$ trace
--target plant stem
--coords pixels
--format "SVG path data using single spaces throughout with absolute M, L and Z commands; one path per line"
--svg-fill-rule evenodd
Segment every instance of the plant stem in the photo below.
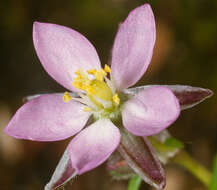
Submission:
M 142 180 L 138 175 L 134 175 L 136 176 L 133 176 L 130 180 L 128 184 L 128 190 L 139 190 L 140 185 L 141 185 Z
M 191 157 L 190 156 L 187 152 L 183 151 L 180 151 L 171 161 L 184 167 L 196 177 L 206 186 L 209 187 L 211 179 L 211 173 L 203 166 L 198 162 Z
M 217 177 L 217 156 L 216 154 L 213 164 L 213 172 L 212 176 L 209 190 L 216 190 L 217 188 L 217 179 L 216 181 Z

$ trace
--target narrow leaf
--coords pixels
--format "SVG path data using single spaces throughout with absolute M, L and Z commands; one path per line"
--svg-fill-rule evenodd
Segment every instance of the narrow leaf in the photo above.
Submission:
M 158 189 L 163 189 L 165 185 L 165 174 L 159 160 L 157 159 L 156 154 L 151 145 L 146 138 L 138 137 L 133 135 L 129 133 L 125 130 L 123 128 L 122 133 L 122 138 L 118 150 L 123 158 L 127 161 L 128 164 L 134 171 L 136 173 L 147 183 Z
M 173 92 L 179 101 L 181 108 L 181 110 L 187 109 L 192 107 L 200 103 L 213 95 L 213 92 L 211 90 L 202 88 L 189 86 L 181 85 L 148 85 L 146 86 L 142 86 L 134 88 L 130 88 L 125 90 L 124 93 L 129 96 L 132 96 L 136 94 L 146 88 L 149 88 L 155 86 L 164 86 L 170 88 Z
M 214 160 L 213 167 L 213 173 L 211 178 L 211 182 L 210 185 L 209 190 L 217 190 L 217 154 Z
M 129 182 L 128 186 L 128 190 L 139 190 L 140 184 L 141 186 L 142 179 L 137 175 L 134 176 L 134 178 L 133 176 Z
M 59 187 L 63 186 L 69 181 L 76 176 L 75 170 L 72 168 L 70 158 L 68 154 L 67 149 L 66 149 L 56 168 L 52 176 L 50 181 L 49 182 L 45 187 L 44 189 L 46 190 L 50 190 L 57 189 Z

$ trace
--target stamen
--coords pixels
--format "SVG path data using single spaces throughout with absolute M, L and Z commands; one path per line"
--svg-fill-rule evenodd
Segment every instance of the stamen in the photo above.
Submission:
M 79 76 L 81 76 L 81 70 L 80 69 L 76 71 L 75 74 Z
M 105 63 L 104 70 L 106 73 L 111 73 L 111 71 L 110 67 L 106 64 Z
M 112 98 L 114 102 L 118 105 L 120 104 L 120 100 L 117 93 L 112 97 Z
M 75 72 L 76 76 L 72 84 L 75 88 L 82 90 L 82 93 L 87 94 L 83 96 L 88 97 L 89 101 L 94 104 L 97 108 L 96 109 L 100 109 L 113 107 L 115 105 L 111 102 L 115 102 L 118 105 L 120 101 L 117 94 L 114 95 L 115 91 L 109 79 L 106 77 L 108 73 L 112 72 L 111 71 L 110 67 L 107 65 L 105 65 L 104 69 L 92 69 L 85 71 L 79 70 Z M 95 109 L 91 105 L 91 107 L 88 104 L 88 107 Z
M 102 69 L 97 70 L 95 69 L 90 69 L 92 70 L 88 70 L 87 73 L 91 75 L 94 75 L 95 76 L 97 80 L 103 81 L 104 77 L 107 75 L 106 71 L 105 71 Z
M 102 81 L 104 80 L 104 77 L 108 74 L 102 69 L 98 70 L 97 70 L 95 74 L 93 75 L 95 75 L 97 80 Z
M 72 84 L 75 88 L 82 90 L 86 90 L 86 89 L 89 85 L 90 87 L 91 81 L 83 71 L 79 70 L 74 73 L 78 76 L 74 79 L 74 80 Z
M 88 112 L 92 111 L 91 108 L 87 107 L 85 107 L 84 106 L 83 111 Z
M 83 89 L 88 92 L 88 93 L 93 95 L 94 94 L 94 90 L 92 86 L 88 85 L 90 86 L 87 86 Z
M 92 110 L 97 110 L 97 106 L 89 99 L 89 97 L 79 92 L 78 93 L 78 94 L 81 98 L 83 101 L 82 103 L 87 105 L 87 106 L 92 108 Z
M 106 83 L 111 90 L 112 92 L 112 94 L 114 94 L 116 90 L 114 85 L 113 84 L 111 80 L 109 80 L 106 76 L 105 79 Z
M 65 92 L 63 96 L 63 101 L 66 103 L 68 103 L 72 98 L 69 94 L 68 92 Z
M 96 69 L 91 69 L 87 71 L 88 74 L 95 75 L 96 71 L 97 73 Z

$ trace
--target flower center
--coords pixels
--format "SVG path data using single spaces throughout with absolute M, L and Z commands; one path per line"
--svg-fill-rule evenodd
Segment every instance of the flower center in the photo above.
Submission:
M 74 99 L 89 106 L 84 108 L 84 111 L 91 111 L 100 117 L 114 117 L 110 115 L 113 114 L 114 116 L 114 112 L 116 112 L 118 107 L 120 103 L 119 95 L 115 92 L 115 88 L 112 82 L 107 77 L 107 75 L 112 72 L 111 71 L 110 67 L 107 65 L 105 65 L 104 69 L 100 69 L 98 70 L 94 69 L 88 70 L 86 72 L 82 70 L 78 70 L 75 72 L 76 76 L 72 84 L 72 86 L 82 91 L 79 94 L 81 98 L 72 98 L 67 91 L 64 95 L 62 99 L 66 102 L 71 101 L 69 100 Z

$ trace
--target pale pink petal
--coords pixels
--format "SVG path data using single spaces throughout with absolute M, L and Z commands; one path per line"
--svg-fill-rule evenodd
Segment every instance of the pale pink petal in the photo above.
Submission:
M 112 73 L 112 77 L 114 81 L 117 88 L 122 89 L 129 87 L 135 84 L 142 76 L 146 70 L 150 62 L 152 55 L 156 37 L 155 24 L 154 16 L 150 5 L 146 4 L 135 9 L 130 13 L 125 21 L 120 25 L 119 30 L 116 36 L 113 48 L 112 55 L 112 63 L 111 67 Z
M 37 97 L 23 105 L 15 114 L 7 126 L 4 130 L 7 134 L 16 138 L 23 139 L 33 140 L 38 141 L 55 141 L 65 139 L 77 133 L 83 128 L 87 121 L 91 113 L 83 111 L 84 105 L 77 102 L 73 101 L 66 103 L 62 100 L 62 96 L 58 95 L 42 95 Z
M 33 26 L 33 39 L 35 48 L 38 56 L 45 70 L 59 83 L 68 89 L 76 91 L 72 86 L 72 81 L 75 76 L 75 72 L 79 69 L 87 70 L 95 68 L 98 69 L 101 67 L 99 58 L 97 53 L 95 49 L 91 43 L 82 35 L 74 30 L 63 26 L 52 24 L 35 22 Z
M 155 134 L 159 132 L 170 125 L 176 120 L 179 115 L 180 111 L 180 107 L 177 99 L 170 89 L 166 87 L 161 87 L 153 87 L 145 89 L 137 94 L 133 98 L 126 102 L 123 106 L 122 114 L 124 127 L 129 131 L 135 135 L 140 136 L 147 136 Z
M 119 144 L 120 140 L 120 133 L 118 129 L 110 120 L 106 119 L 102 119 L 97 121 L 79 133 L 70 143 L 68 148 L 69 154 L 71 158 L 72 166 L 76 171 L 77 174 L 81 174 L 90 170 L 96 167 L 105 161 L 111 154 L 116 148 Z

